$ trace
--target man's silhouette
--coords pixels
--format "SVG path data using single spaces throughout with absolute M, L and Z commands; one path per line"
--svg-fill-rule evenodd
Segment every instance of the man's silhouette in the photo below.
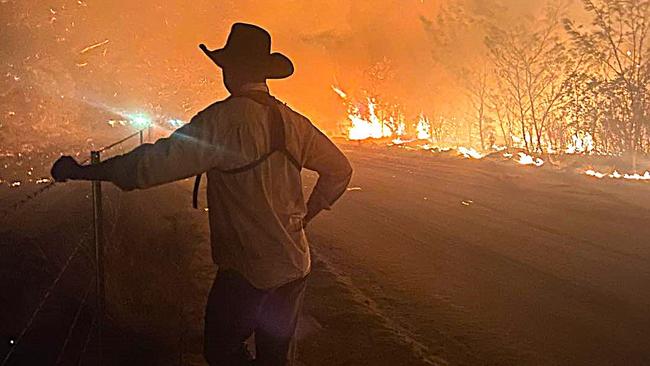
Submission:
M 251 365 L 244 341 L 254 333 L 256 344 L 256 365 L 287 365 L 293 362 L 292 342 L 304 294 L 306 276 L 310 270 L 310 254 L 304 226 L 321 211 L 330 207 L 345 191 L 352 174 L 351 166 L 340 150 L 306 118 L 279 102 L 270 95 L 265 80 L 285 78 L 293 74 L 293 65 L 285 55 L 270 52 L 271 40 L 268 32 L 254 25 L 238 23 L 233 25 L 225 47 L 214 52 L 200 46 L 222 70 L 224 83 L 231 96 L 208 107 L 169 137 L 137 148 L 127 154 L 110 159 L 97 165 L 81 166 L 71 157 L 62 157 L 53 166 L 52 175 L 57 182 L 69 179 L 110 181 L 125 190 L 142 189 L 198 175 L 207 172 L 209 214 L 213 258 L 218 267 L 218 272 L 209 296 L 205 318 L 205 355 L 210 365 Z M 300 171 L 302 167 L 319 173 L 319 178 L 309 200 L 304 202 Z

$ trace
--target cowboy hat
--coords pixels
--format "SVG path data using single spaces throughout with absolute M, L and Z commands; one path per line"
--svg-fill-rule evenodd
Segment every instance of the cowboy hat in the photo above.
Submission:
M 258 73 L 268 79 L 278 79 L 285 78 L 293 74 L 294 68 L 290 59 L 280 53 L 271 53 L 271 38 L 269 33 L 261 27 L 255 25 L 243 23 L 235 23 L 232 27 L 225 46 L 223 48 L 211 51 L 203 44 L 198 45 L 209 58 L 221 68 L 237 68 L 252 72 Z

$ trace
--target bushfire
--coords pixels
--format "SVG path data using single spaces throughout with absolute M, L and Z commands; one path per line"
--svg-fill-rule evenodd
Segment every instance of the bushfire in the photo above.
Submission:
M 347 108 L 347 120 L 341 124 L 343 134 L 351 141 L 374 141 L 378 143 L 383 143 L 387 146 L 395 146 L 435 153 L 445 153 L 453 149 L 461 157 L 469 159 L 482 159 L 486 157 L 495 155 L 515 162 L 520 165 L 540 168 L 545 165 L 545 160 L 538 156 L 533 155 L 525 151 L 526 146 L 525 141 L 533 139 L 528 135 L 522 140 L 516 136 L 511 136 L 511 147 L 494 144 L 488 149 L 484 149 L 480 151 L 473 147 L 461 146 L 445 146 L 435 139 L 429 117 L 422 113 L 414 120 L 408 121 L 399 110 L 386 111 L 381 109 L 381 105 L 376 98 L 366 97 L 359 101 L 352 99 L 349 94 L 339 87 L 333 84 L 332 89 L 341 99 Z M 600 152 L 594 147 L 593 137 L 589 133 L 581 132 L 573 135 L 562 153 L 564 155 L 580 155 L 584 156 L 613 155 Z M 600 179 L 604 178 L 619 179 L 631 181 L 650 181 L 650 170 L 643 173 L 619 173 L 616 169 L 611 173 L 602 173 L 592 169 L 582 170 L 582 174 Z M 549 146 L 546 150 L 546 156 L 560 155 L 562 154 Z

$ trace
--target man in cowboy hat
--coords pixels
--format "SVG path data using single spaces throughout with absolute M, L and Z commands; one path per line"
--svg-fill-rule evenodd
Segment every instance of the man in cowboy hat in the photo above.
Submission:
M 329 208 L 344 192 L 351 178 L 352 170 L 348 161 L 338 148 L 306 118 L 270 96 L 265 80 L 290 77 L 294 70 L 292 62 L 281 53 L 271 53 L 271 36 L 262 28 L 249 24 L 238 23 L 233 25 L 225 47 L 211 52 L 202 44 L 201 49 L 222 69 L 224 83 L 231 96 L 208 107 L 169 137 L 139 147 L 128 153 L 95 165 L 81 166 L 72 157 L 62 157 L 53 165 L 52 174 L 56 181 L 71 179 L 110 181 L 125 190 L 142 189 L 194 176 L 207 172 L 209 216 L 213 257 L 219 269 L 209 296 L 205 318 L 205 355 L 210 365 L 287 365 L 292 363 L 293 354 L 291 345 L 303 299 L 306 278 L 310 270 L 310 253 L 303 227 L 322 210 Z M 319 180 L 306 203 L 303 195 L 300 171 L 303 167 L 319 173 Z M 256 359 L 252 362 L 245 345 L 245 341 L 255 333 Z

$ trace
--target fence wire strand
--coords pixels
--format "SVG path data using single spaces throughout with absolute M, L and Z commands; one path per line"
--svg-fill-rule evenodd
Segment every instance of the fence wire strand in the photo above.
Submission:
M 14 343 L 5 356 L 1 365 L 1 366 L 5 366 L 21 342 L 24 337 L 29 331 L 33 325 L 35 320 L 61 279 L 76 255 L 79 251 L 86 239 L 87 233 L 86 233 L 69 256 L 64 265 L 48 288 L 45 291 L 38 305 L 33 312 L 25 326 L 19 334 Z
M 68 332 L 59 352 L 55 365 L 59 365 L 62 360 L 71 337 L 79 319 L 81 313 L 86 303 L 93 285 L 93 279 L 91 279 L 86 287 L 86 290 L 81 302 L 78 307 L 74 317 L 68 329 Z
M 77 364 L 77 366 L 81 365 L 83 360 L 84 355 L 85 355 L 91 339 L 95 329 L 95 327 L 97 323 L 98 314 L 95 313 L 87 334 L 81 351 L 79 357 Z
M 28 194 L 18 201 L 10 206 L 8 209 L 5 209 L 0 217 L 3 219 L 22 208 L 25 205 L 57 185 L 57 182 L 51 181 L 44 186 L 33 192 Z M 137 136 L 144 132 L 145 129 L 141 129 L 134 133 L 125 137 L 122 139 L 110 144 L 103 147 L 96 151 L 100 152 L 104 152 L 113 148 L 127 141 L 132 138 Z M 87 164 L 91 159 L 86 159 L 78 164 L 82 165 Z
M 43 294 L 38 304 L 32 313 L 24 328 L 23 328 L 7 353 L 4 357 L 0 366 L 6 366 L 17 348 L 18 348 L 26 335 L 31 329 L 35 321 L 68 268 L 83 246 L 83 244 L 88 238 L 88 231 L 82 235 L 82 238 L 65 261 L 58 274 Z M 0 218 L 3 219 L 16 212 L 35 199 L 58 185 L 56 181 L 51 181 L 44 186 L 31 193 L 28 194 L 18 201 L 11 205 L 0 214 Z M 80 316 L 87 301 L 94 281 L 91 280 L 87 288 L 80 304 L 68 329 L 66 338 L 63 343 L 58 355 L 55 365 L 60 364 L 79 320 Z M 95 311 L 79 357 L 77 365 L 81 364 L 101 315 Z M 142 137 L 144 132 L 145 128 L 114 142 L 95 151 L 99 153 L 109 150 L 139 135 Z M 90 158 L 80 161 L 79 165 L 84 165 L 90 162 Z M 117 218 L 113 223 L 113 232 L 117 223 Z M 116 211 L 114 216 L 118 216 Z

